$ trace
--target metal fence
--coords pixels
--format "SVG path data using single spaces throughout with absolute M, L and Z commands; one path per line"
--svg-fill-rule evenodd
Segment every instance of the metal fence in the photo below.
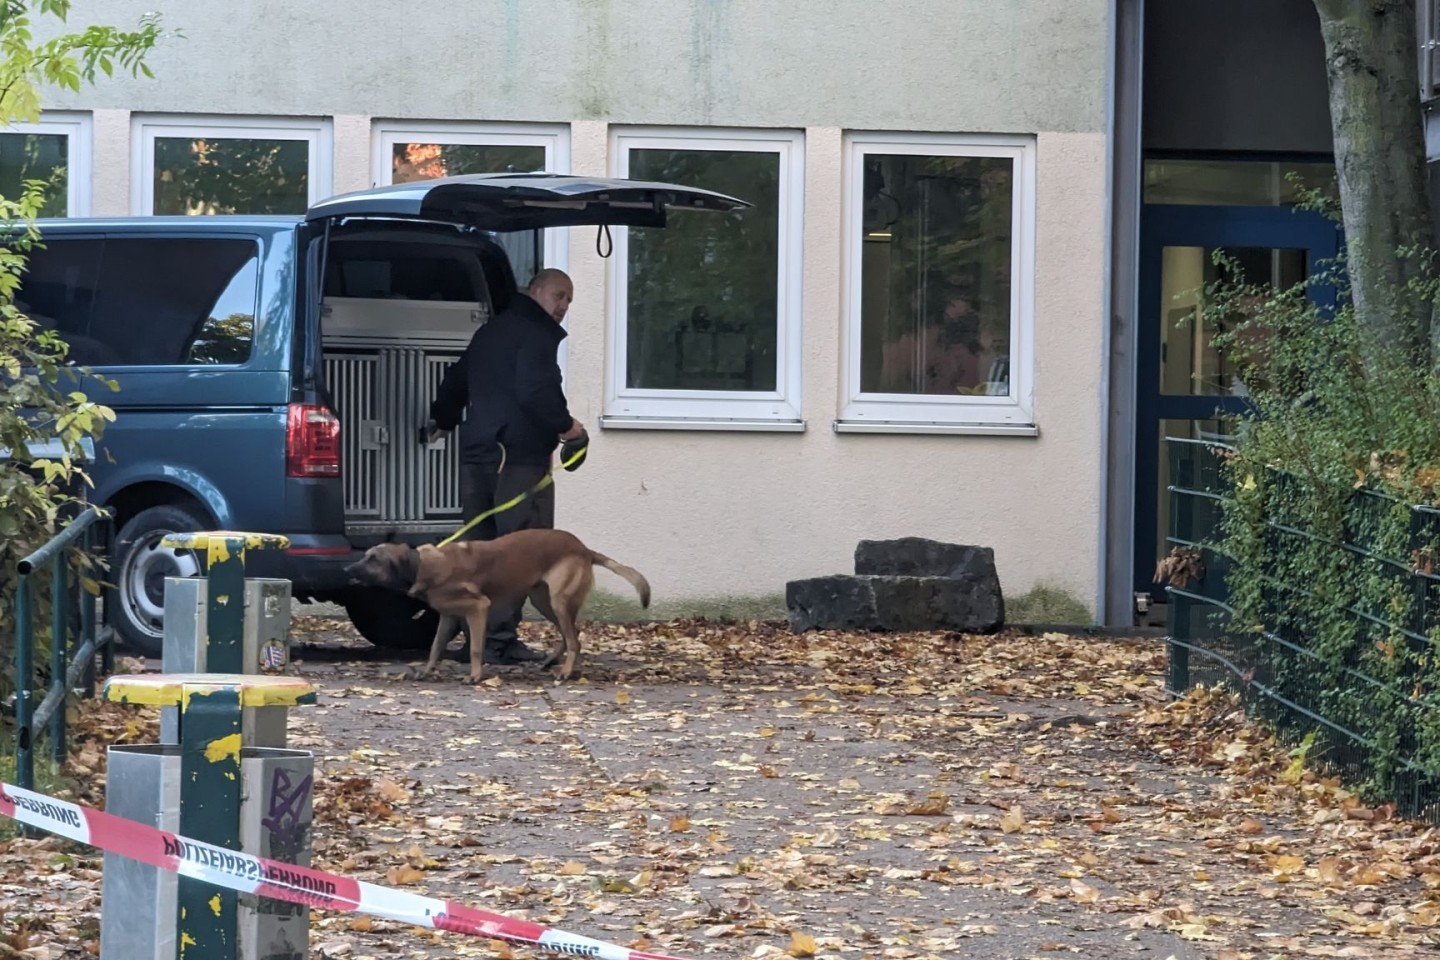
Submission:
M 1399 671 L 1384 677 L 1367 672 L 1358 656 L 1339 663 L 1312 648 L 1315 630 L 1304 612 L 1318 600 L 1315 584 L 1291 582 L 1274 570 L 1260 575 L 1261 624 L 1236 625 L 1227 584 L 1235 559 L 1226 552 L 1222 527 L 1222 501 L 1227 482 L 1222 470 L 1225 445 L 1179 438 L 1166 438 L 1170 468 L 1168 545 L 1198 554 L 1200 576 L 1182 585 L 1169 585 L 1168 686 L 1177 695 L 1198 685 L 1225 683 L 1243 694 L 1248 708 L 1276 725 L 1288 741 L 1309 735 L 1313 743 L 1306 757 L 1353 786 L 1364 784 L 1382 800 L 1395 803 L 1400 815 L 1440 823 L 1440 776 L 1434 748 L 1440 733 L 1440 651 L 1433 637 L 1440 636 L 1440 577 L 1434 565 L 1416 561 L 1440 547 L 1440 510 L 1430 506 L 1408 505 L 1369 490 L 1354 490 L 1345 507 L 1343 539 L 1320 539 L 1302 516 L 1266 515 L 1266 535 L 1273 556 L 1302 539 L 1345 552 L 1356 568 L 1381 573 L 1395 590 L 1409 592 L 1403 622 L 1393 622 L 1383 604 L 1363 595 L 1359 585 L 1329 584 L 1323 602 L 1344 612 L 1344 631 L 1354 630 L 1355 650 L 1367 643 L 1403 642 L 1412 656 L 1398 658 Z M 1407 511 L 1407 543 L 1403 552 L 1379 544 L 1380 517 L 1399 508 Z M 1381 716 L 1403 719 L 1383 734 L 1369 719 Z
M 96 653 L 102 654 L 104 673 L 113 672 L 113 632 L 108 626 L 97 628 L 95 600 L 72 571 L 67 552 L 77 545 L 88 555 L 93 556 L 96 528 L 110 520 L 107 511 L 92 506 L 79 513 L 61 532 L 16 564 L 15 728 L 16 776 L 18 787 L 34 788 L 34 758 L 37 732 L 48 727 L 52 756 L 62 763 L 68 751 L 66 704 L 70 692 L 80 688 L 93 697 Z M 49 563 L 51 604 L 50 616 L 51 660 L 49 689 L 37 705 L 34 701 L 36 630 L 32 578 Z

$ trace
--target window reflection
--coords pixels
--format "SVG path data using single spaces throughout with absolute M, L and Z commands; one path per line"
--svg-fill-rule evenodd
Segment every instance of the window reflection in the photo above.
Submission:
M 1015 166 L 1010 158 L 870 154 L 865 160 L 861 294 L 861 388 L 863 392 L 920 395 L 1008 395 L 1012 323 L 1012 239 Z

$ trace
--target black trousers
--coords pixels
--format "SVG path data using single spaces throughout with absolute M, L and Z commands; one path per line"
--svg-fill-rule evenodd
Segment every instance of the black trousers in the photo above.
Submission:
M 462 463 L 460 469 L 460 490 L 462 511 L 466 520 L 529 490 L 545 476 L 549 468 L 541 465 L 506 463 L 501 471 L 499 464 L 476 464 Z M 553 483 L 538 493 L 532 494 L 515 506 L 488 518 L 466 532 L 464 540 L 490 540 L 521 529 L 554 527 L 555 488 Z M 526 601 L 522 599 L 510 609 L 492 607 L 487 628 L 487 641 L 500 649 L 516 640 L 518 625 Z

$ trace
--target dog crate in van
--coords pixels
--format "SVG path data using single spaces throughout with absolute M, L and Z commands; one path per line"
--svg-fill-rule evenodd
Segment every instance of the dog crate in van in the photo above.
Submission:
M 400 274 L 417 259 L 386 259 L 383 248 L 366 253 L 366 243 L 334 243 L 327 271 L 327 292 L 321 309 L 324 379 L 341 426 L 342 470 L 347 533 L 360 536 L 384 532 L 429 533 L 452 527 L 460 518 L 457 444 L 445 440 L 422 446 L 417 433 L 447 369 L 458 359 L 475 331 L 495 312 L 487 284 L 474 254 L 445 256 L 444 246 L 405 249 L 407 254 L 426 254 L 424 268 L 411 274 L 448 275 L 445 282 L 428 285 L 434 299 L 414 297 L 425 287 L 408 287 Z

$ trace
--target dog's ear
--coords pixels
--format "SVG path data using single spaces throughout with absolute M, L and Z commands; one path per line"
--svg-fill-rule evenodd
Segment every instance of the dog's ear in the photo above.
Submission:
M 387 532 L 383 543 L 394 543 L 398 534 L 398 528 L 392 527 Z

